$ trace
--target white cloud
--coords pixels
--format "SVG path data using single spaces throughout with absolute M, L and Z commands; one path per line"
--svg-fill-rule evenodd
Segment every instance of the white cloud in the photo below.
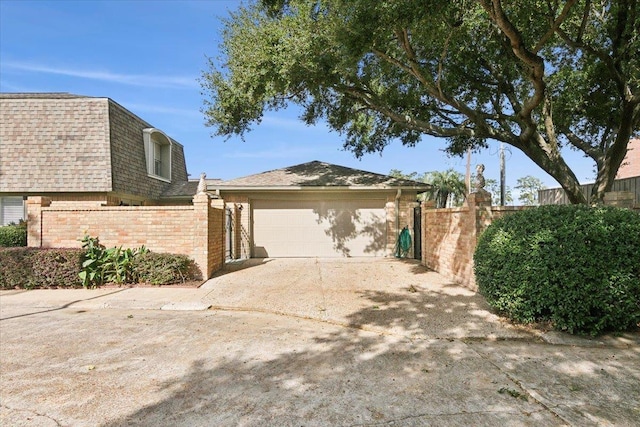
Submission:
M 3 68 L 13 70 L 28 72 L 60 75 L 108 82 L 127 85 L 147 87 L 172 88 L 193 88 L 198 86 L 196 77 L 176 76 L 143 75 L 129 74 L 120 74 L 107 71 L 101 71 L 65 68 L 32 63 L 14 62 L 3 62 Z

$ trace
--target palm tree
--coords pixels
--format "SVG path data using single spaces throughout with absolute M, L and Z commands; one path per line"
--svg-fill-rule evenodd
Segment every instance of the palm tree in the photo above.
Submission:
M 442 208 L 462 205 L 466 196 L 466 186 L 464 176 L 460 173 L 451 168 L 445 171 L 434 171 L 425 173 L 421 180 L 432 185 L 432 189 L 426 194 L 426 200 L 435 200 L 436 208 Z

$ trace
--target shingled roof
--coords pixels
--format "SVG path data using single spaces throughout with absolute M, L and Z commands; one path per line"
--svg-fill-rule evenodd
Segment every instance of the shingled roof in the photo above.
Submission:
M 209 190 L 254 189 L 321 188 L 325 187 L 340 188 L 356 188 L 389 189 L 401 188 L 418 190 L 420 192 L 429 190 L 431 185 L 421 182 L 395 178 L 390 176 L 317 161 L 312 161 L 301 164 L 220 182 L 209 186 Z

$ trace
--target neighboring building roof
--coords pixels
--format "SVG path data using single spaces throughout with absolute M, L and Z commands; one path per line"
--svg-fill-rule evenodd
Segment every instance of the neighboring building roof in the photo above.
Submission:
M 91 97 L 82 95 L 78 95 L 65 92 L 38 93 L 21 93 L 0 93 L 0 98 L 9 99 L 59 99 L 82 98 L 93 98 Z
M 175 183 L 187 183 L 187 174 L 183 146 L 147 122 L 109 98 L 84 96 L 67 93 L 0 93 L 0 186 L 0 192 L 20 194 L 114 192 L 124 196 L 157 199 Z M 150 171 L 152 167 L 145 135 L 150 135 L 149 130 L 162 135 L 167 142 L 164 146 L 170 163 L 167 170 L 157 176 Z
M 34 192 L 75 192 L 110 191 L 112 187 L 108 103 L 108 98 L 90 98 L 60 93 L 0 93 L 0 160 L 0 191 L 29 193 Z
M 268 190 L 279 189 L 283 190 L 290 189 L 362 188 L 379 189 L 410 189 L 422 192 L 430 189 L 430 184 L 398 178 L 318 161 L 313 161 L 301 164 L 225 181 L 208 186 L 208 190 L 252 190 L 263 189 Z
M 640 139 L 633 139 L 629 141 L 627 148 L 627 153 L 620 168 L 619 169 L 616 176 L 616 179 L 621 179 L 635 177 L 640 176 Z
M 186 199 L 186 198 L 190 199 L 196 194 L 199 180 L 188 180 L 190 181 L 177 182 L 173 184 L 166 190 L 165 190 L 161 196 L 162 199 L 174 198 Z M 219 179 L 207 179 L 206 181 L 208 186 L 211 186 L 218 183 L 223 181 Z

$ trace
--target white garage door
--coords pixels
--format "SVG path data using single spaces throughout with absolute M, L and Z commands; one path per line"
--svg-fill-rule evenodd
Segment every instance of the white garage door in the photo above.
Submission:
M 385 255 L 386 229 L 385 200 L 329 200 L 317 201 L 255 200 L 251 203 L 253 207 L 253 257 L 372 257 Z

